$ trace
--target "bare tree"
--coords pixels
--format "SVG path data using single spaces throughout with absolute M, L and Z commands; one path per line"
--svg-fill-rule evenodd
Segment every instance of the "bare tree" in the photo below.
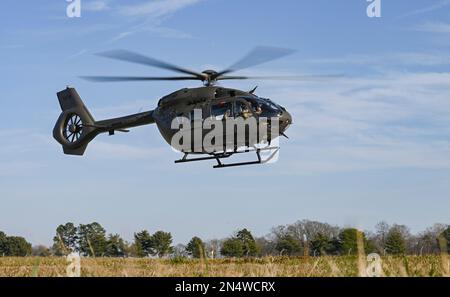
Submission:
M 439 254 L 440 250 L 438 239 L 441 234 L 448 227 L 444 224 L 434 224 L 433 226 L 428 228 L 424 231 L 420 233 L 416 236 L 416 242 L 415 253 L 420 255 L 425 254 Z
M 218 258 L 221 256 L 220 253 L 221 244 L 223 240 L 217 239 L 213 239 L 206 242 L 205 243 L 205 249 L 207 257 L 212 258 Z
M 283 226 L 279 226 L 272 229 L 272 234 L 271 232 L 272 239 L 276 242 L 284 238 L 287 236 L 291 236 L 297 240 L 300 244 L 302 246 L 303 252 L 305 255 L 309 254 L 309 248 L 312 241 L 320 235 L 321 236 L 329 239 L 336 238 L 339 234 L 341 228 L 329 224 L 316 221 L 304 220 L 299 220 L 297 222 Z

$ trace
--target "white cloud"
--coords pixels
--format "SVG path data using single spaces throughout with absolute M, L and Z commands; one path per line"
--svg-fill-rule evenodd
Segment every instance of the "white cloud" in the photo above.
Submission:
M 446 6 L 450 5 L 450 0 L 442 0 L 437 3 L 434 4 L 420 9 L 414 10 L 400 16 L 400 18 L 412 16 L 419 15 L 431 12 L 442 8 Z
M 430 22 L 421 25 L 417 27 L 416 28 L 417 31 L 433 33 L 442 33 L 446 34 L 450 33 L 450 24 L 441 22 Z
M 294 122 L 287 132 L 290 137 L 289 141 L 283 141 L 279 162 L 290 161 L 279 167 L 275 166 L 274 174 L 318 174 L 334 172 L 355 172 L 367 170 L 392 169 L 450 169 L 450 93 L 450 73 L 440 73 L 432 72 L 418 73 L 388 72 L 376 78 L 349 78 L 324 84 L 320 82 L 298 85 L 265 85 L 264 96 L 269 96 L 286 107 L 292 113 Z
M 16 161 L 3 161 L 5 162 L 0 161 L 0 176 L 10 177 L 13 176 L 24 176 L 38 172 L 44 168 L 46 166 L 39 162 L 27 161 L 14 160 Z
M 284 173 L 289 175 L 296 174 L 304 175 L 345 172 L 355 172 L 373 170 L 406 169 L 450 169 L 450 143 L 438 144 L 434 143 L 426 144 L 410 143 L 398 141 L 389 146 L 381 144 L 371 146 L 365 145 L 355 145 L 342 143 L 342 146 L 319 147 L 319 146 L 296 145 L 288 149 L 296 151 L 296 158 L 289 152 L 282 153 L 280 158 L 289 158 L 291 161 L 284 165 L 288 166 L 282 169 Z
M 105 106 L 103 105 L 100 107 L 91 108 L 91 112 L 96 120 L 107 118 L 118 117 L 122 116 L 125 114 L 132 114 L 141 112 L 146 110 L 150 110 L 154 109 L 155 102 L 143 99 L 139 100 L 130 101 L 126 103 L 118 105 L 111 105 Z
M 68 55 L 68 59 L 72 59 L 83 55 L 87 53 L 89 51 L 86 49 L 82 49 L 77 52 L 69 56 Z
M 117 35 L 112 38 L 109 42 L 115 42 L 120 40 L 135 33 L 137 33 L 136 29 L 135 31 L 126 31 L 118 33 Z
M 193 37 L 188 33 L 174 29 L 160 26 L 159 24 L 152 24 L 150 25 L 146 24 L 140 26 L 136 26 L 128 30 L 129 31 L 120 32 L 109 41 L 111 43 L 118 41 L 135 34 L 142 33 L 146 33 L 150 34 L 157 35 L 164 38 L 183 39 L 189 39 Z
M 86 154 L 86 158 L 93 159 L 121 160 L 131 160 L 150 159 L 156 162 L 161 155 L 167 154 L 167 151 L 171 149 L 167 147 L 160 147 L 156 148 L 148 147 L 143 148 L 132 145 L 120 144 L 115 144 L 97 140 L 90 144 L 89 150 Z
M 108 0 L 90 0 L 82 2 L 82 10 L 93 11 L 95 12 L 108 10 L 111 8 Z
M 381 55 L 351 55 L 338 58 L 314 59 L 306 61 L 306 63 L 317 64 L 334 64 L 367 65 L 373 65 L 378 67 L 383 66 L 388 66 L 392 67 L 393 65 L 408 66 L 429 66 L 450 65 L 450 56 L 448 53 L 432 52 L 428 53 L 412 52 L 402 52 L 400 53 L 388 53 Z M 425 29 L 417 26 L 416 30 L 423 30 Z M 450 31 L 450 24 L 449 26 L 449 33 Z
M 145 3 L 133 5 L 123 6 L 119 8 L 119 12 L 124 15 L 133 17 L 138 16 L 147 16 L 155 18 L 161 18 L 168 15 L 180 10 L 188 6 L 198 3 L 201 0 L 156 0 L 152 1 L 148 1 Z
M 166 38 L 183 39 L 189 39 L 193 37 L 188 33 L 180 31 L 175 29 L 164 27 L 157 26 L 155 27 L 150 27 L 145 30 L 143 30 L 148 32 L 157 34 L 162 37 Z
M 115 42 L 135 34 L 142 33 L 157 35 L 166 38 L 182 39 L 193 38 L 190 34 L 179 30 L 162 26 L 163 20 L 174 13 L 203 0 L 154 0 L 139 4 L 129 5 L 116 7 L 118 13 L 125 16 L 134 18 L 139 17 L 144 17 L 145 21 L 137 25 L 132 26 L 125 31 L 120 32 L 113 37 L 109 42 Z
M 0 176 L 25 176 L 33 174 L 46 167 L 45 162 L 39 158 L 34 158 L 38 153 L 40 158 L 49 148 L 49 147 L 54 146 L 54 142 L 50 144 L 50 132 L 48 135 L 44 135 L 33 130 L 27 129 L 7 129 L 3 130 L 0 130 Z

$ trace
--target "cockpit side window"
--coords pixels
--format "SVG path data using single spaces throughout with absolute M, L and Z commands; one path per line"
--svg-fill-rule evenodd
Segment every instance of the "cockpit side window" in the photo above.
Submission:
M 251 98 L 247 98 L 249 99 L 246 99 L 250 104 L 253 112 L 258 115 L 260 115 L 262 112 L 262 104 L 259 100 Z
M 273 102 L 268 99 L 267 99 L 263 101 L 266 107 L 266 108 L 270 109 L 274 111 L 278 111 L 279 110 L 278 106 L 273 103 Z
M 211 117 L 213 117 L 217 119 L 221 119 L 225 117 L 229 117 L 232 116 L 232 103 L 230 102 L 220 102 L 211 106 Z
M 249 102 L 251 105 L 253 112 L 258 115 L 267 115 L 275 113 L 273 112 L 278 112 L 278 107 L 269 100 L 262 99 L 258 98 L 251 98 L 249 97 L 244 99 Z
M 245 119 L 249 118 L 249 117 L 253 116 L 252 112 L 249 108 L 249 106 L 245 103 L 247 102 L 237 100 L 236 102 L 235 100 L 235 108 L 234 113 L 235 117 L 242 117 Z

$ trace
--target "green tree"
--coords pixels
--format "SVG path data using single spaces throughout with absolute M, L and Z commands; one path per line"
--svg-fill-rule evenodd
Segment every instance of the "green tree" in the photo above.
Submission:
M 127 246 L 123 239 L 117 234 L 109 234 L 108 238 L 107 239 L 105 250 L 105 256 L 110 257 L 124 257 L 126 254 L 127 250 Z
M 126 257 L 140 257 L 137 252 L 136 245 L 134 242 L 129 242 L 125 241 L 125 249 L 124 253 Z
M 6 251 L 5 255 L 10 256 L 22 257 L 27 256 L 32 254 L 32 247 L 31 243 L 27 242 L 24 237 L 13 236 L 9 236 L 7 237 L 6 238 Z
M 78 240 L 77 233 L 78 231 L 74 224 L 69 222 L 64 225 L 59 225 L 56 230 L 56 234 L 53 240 L 53 246 L 52 248 L 55 254 L 60 256 L 62 255 L 66 255 L 73 251 L 77 250 L 77 244 Z
M 406 240 L 401 232 L 395 228 L 392 228 L 388 233 L 386 239 L 385 248 L 387 253 L 395 255 L 400 255 L 405 254 L 406 250 Z
M 226 240 L 222 243 L 221 254 L 225 256 L 234 257 L 251 256 L 255 256 L 259 253 L 259 249 L 254 238 L 249 230 L 243 229 L 237 232 L 235 236 Z
M 244 255 L 244 251 L 242 241 L 236 238 L 229 238 L 222 243 L 221 253 L 223 256 L 230 257 L 241 257 Z
M 334 254 L 338 251 L 339 246 L 335 240 L 322 233 L 317 233 L 310 242 L 310 251 L 311 255 L 315 256 L 322 255 L 329 255 Z
M 379 252 L 380 252 L 377 247 L 376 243 L 374 239 L 366 239 L 364 235 L 364 247 L 366 254 L 374 253 Z
M 276 246 L 276 250 L 282 255 L 294 255 L 301 254 L 302 250 L 302 246 L 301 244 L 293 235 L 289 234 L 283 234 L 277 241 Z
M 78 228 L 78 244 L 80 253 L 81 253 L 87 256 L 102 256 L 105 254 L 106 242 L 107 242 L 106 237 L 106 232 L 104 228 L 97 222 L 93 222 L 93 223 L 85 225 L 81 224 Z
M 7 243 L 6 239 L 7 237 L 5 233 L 1 231 L 0 232 L 0 256 L 6 256 L 7 248 Z
M 443 246 L 445 247 L 446 244 L 447 249 L 447 253 L 449 253 L 450 255 L 450 226 L 448 226 L 440 235 L 438 239 L 439 245 L 440 246 L 444 245 Z M 442 247 L 441 248 L 442 250 Z
M 0 256 L 14 256 L 18 257 L 27 256 L 32 254 L 32 245 L 26 241 L 23 237 L 12 236 L 8 236 L 3 232 L 0 231 Z
M 256 256 L 258 252 L 258 248 L 256 244 L 256 242 L 253 236 L 250 231 L 245 228 L 237 232 L 236 237 L 236 238 L 241 241 L 242 245 L 243 253 L 244 256 Z
M 359 233 L 362 237 L 362 241 L 364 246 L 363 248 L 366 248 L 366 241 L 364 233 L 354 228 L 348 228 L 343 230 L 339 233 L 338 242 L 338 249 L 340 254 L 342 255 L 346 255 L 350 254 L 354 255 L 358 253 L 358 239 Z
M 279 254 L 279 251 L 278 253 L 276 247 L 277 245 L 277 241 L 275 240 L 270 240 L 269 238 L 263 237 L 256 237 L 255 240 L 259 251 L 258 256 L 263 257 L 271 255 Z
M 153 253 L 152 252 L 152 243 L 151 236 L 147 230 L 142 231 L 134 234 L 134 251 L 138 257 L 144 257 L 148 256 Z
M 186 251 L 193 257 L 196 258 L 204 258 L 205 256 L 205 245 L 203 241 L 198 237 L 193 237 L 187 245 L 186 247 Z
M 151 236 L 150 244 L 151 248 L 151 254 L 159 257 L 163 257 L 169 254 L 173 251 L 173 247 L 171 246 L 172 242 L 172 236 L 170 232 L 158 231 Z

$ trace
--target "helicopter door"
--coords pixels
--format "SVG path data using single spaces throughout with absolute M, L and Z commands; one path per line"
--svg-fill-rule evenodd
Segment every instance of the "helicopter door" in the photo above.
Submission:
M 234 136 L 232 134 L 227 138 L 226 131 L 226 119 L 233 117 L 233 102 L 228 100 L 222 100 L 211 104 L 209 109 L 210 113 L 209 114 L 210 118 L 212 118 L 213 122 L 221 122 L 212 127 L 217 130 L 217 127 L 222 127 L 222 132 L 223 138 L 222 142 L 224 145 L 220 148 L 215 147 L 214 141 L 212 144 L 215 151 L 224 151 L 226 142 L 229 138 Z M 212 129 L 205 129 L 204 134 L 209 133 Z M 213 148 L 209 148 L 210 151 Z
M 191 129 L 191 144 L 193 152 L 203 152 L 203 136 L 204 138 L 203 129 L 203 118 L 202 116 L 204 111 L 200 108 L 196 107 L 198 108 L 192 110 L 188 113 L 190 121 Z
M 240 117 L 246 120 L 252 117 L 258 118 L 254 114 L 252 106 L 250 105 L 248 101 L 241 99 L 237 99 L 234 103 L 234 117 L 236 118 Z M 250 146 L 249 140 L 249 136 L 250 130 L 248 125 L 246 125 L 245 128 L 245 146 L 248 147 Z M 234 144 L 237 149 L 238 143 L 237 136 L 237 126 L 235 126 L 234 129 Z M 242 140 L 239 142 L 242 143 Z

